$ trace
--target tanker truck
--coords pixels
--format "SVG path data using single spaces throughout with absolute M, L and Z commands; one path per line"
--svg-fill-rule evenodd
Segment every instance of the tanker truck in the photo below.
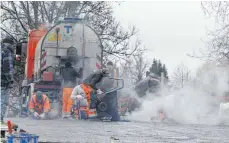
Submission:
M 25 78 L 22 83 L 22 88 L 21 92 L 22 96 L 21 103 L 21 115 L 29 115 L 28 105 L 31 97 L 37 90 L 44 92 L 49 98 L 51 103 L 51 108 L 56 114 L 58 116 L 61 114 L 62 86 L 61 72 L 64 67 L 65 63 L 70 61 L 73 67 L 77 71 L 80 73 L 79 81 L 88 75 L 91 71 L 102 68 L 102 62 L 103 53 L 101 47 L 101 42 L 98 36 L 94 30 L 88 25 L 83 20 L 75 18 L 66 18 L 62 21 L 50 28 L 41 27 L 40 29 L 31 30 L 28 35 L 28 39 L 27 43 L 25 56 L 26 56 L 25 74 Z M 20 58 L 22 46 L 17 46 L 16 53 L 16 57 Z

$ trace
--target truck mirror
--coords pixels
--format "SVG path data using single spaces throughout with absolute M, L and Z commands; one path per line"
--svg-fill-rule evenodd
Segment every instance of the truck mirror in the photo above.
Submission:
M 22 48 L 22 43 L 17 43 L 16 46 L 16 60 L 19 61 L 21 60 Z

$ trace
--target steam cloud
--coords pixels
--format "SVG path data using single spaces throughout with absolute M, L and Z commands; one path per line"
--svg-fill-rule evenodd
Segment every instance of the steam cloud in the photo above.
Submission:
M 202 68 L 200 73 L 196 79 L 187 84 L 184 88 L 171 91 L 172 90 L 168 91 L 165 87 L 162 92 L 163 96 L 157 97 L 151 94 L 146 95 L 149 98 L 142 100 L 142 108 L 138 111 L 134 112 L 130 115 L 128 115 L 128 119 L 132 120 L 143 121 L 151 121 L 151 118 L 158 116 L 158 110 L 162 108 L 166 113 L 169 119 L 179 123 L 190 124 L 218 124 L 219 122 L 218 111 L 219 113 L 220 102 L 217 98 L 217 96 L 221 96 L 225 94 L 225 92 L 229 92 L 229 67 L 222 67 L 208 66 Z M 212 96 L 213 93 L 216 96 Z

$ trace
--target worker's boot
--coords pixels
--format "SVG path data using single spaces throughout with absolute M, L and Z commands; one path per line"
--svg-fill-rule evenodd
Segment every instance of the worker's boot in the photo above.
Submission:
M 65 118 L 66 114 L 65 112 L 62 112 L 62 118 Z
M 105 122 L 107 122 L 111 121 L 112 117 L 113 116 L 108 115 L 103 117 L 102 117 L 99 119 Z
M 105 112 L 101 112 L 99 113 L 98 114 L 98 118 L 103 121 L 111 121 L 112 118 L 113 117 Z
M 62 118 L 65 119 L 71 119 L 71 114 L 69 113 L 64 113 L 63 115 L 62 113 Z

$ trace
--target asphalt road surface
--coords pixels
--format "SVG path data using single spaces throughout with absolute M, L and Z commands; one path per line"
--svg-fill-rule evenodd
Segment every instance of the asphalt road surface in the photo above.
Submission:
M 11 118 L 10 120 L 15 123 L 19 125 L 19 127 L 27 131 L 27 132 L 39 135 L 39 142 L 50 142 L 54 143 L 56 142 L 60 143 L 64 142 L 73 143 L 111 143 L 111 137 L 118 139 L 114 143 L 132 143 L 169 142 L 194 142 L 229 143 L 229 126 L 221 125 L 222 126 L 210 125 L 186 125 L 170 123 L 148 122 L 110 122 L 88 121 L 64 120 L 39 120 L 23 119 Z

